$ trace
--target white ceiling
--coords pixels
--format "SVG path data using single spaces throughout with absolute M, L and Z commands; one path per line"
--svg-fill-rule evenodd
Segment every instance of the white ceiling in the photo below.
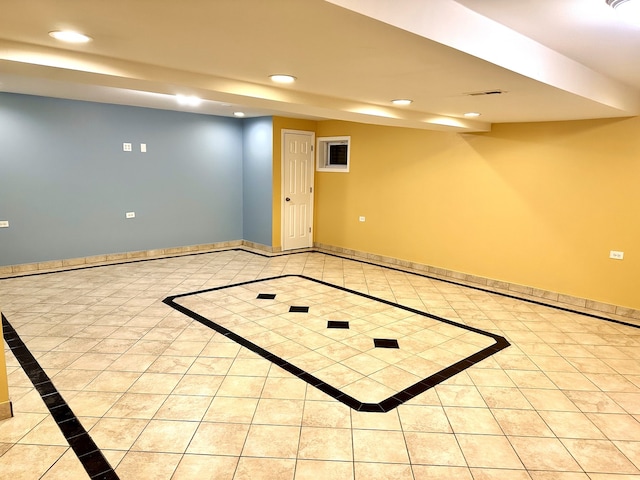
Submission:
M 249 116 L 278 115 L 312 118 L 330 118 L 408 127 L 460 131 L 486 131 L 493 123 L 637 116 L 640 108 L 640 28 L 623 23 L 603 0 L 180 0 L 55 0 L 0 0 L 0 90 L 4 91 L 225 115 L 241 110 Z M 50 39 L 48 31 L 71 28 L 92 36 L 92 43 L 76 46 Z M 179 107 L 173 96 L 179 93 L 197 95 L 206 101 L 199 107 Z M 289 73 L 299 78 L 293 86 L 276 86 L 267 77 L 274 73 Z M 389 104 L 393 98 L 411 98 L 415 102 L 406 108 Z M 500 89 L 503 95 L 472 96 L 468 93 Z M 472 110 L 483 114 L 473 121 L 462 115 Z

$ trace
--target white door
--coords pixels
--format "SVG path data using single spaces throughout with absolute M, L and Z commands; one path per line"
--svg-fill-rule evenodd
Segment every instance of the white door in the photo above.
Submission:
M 312 229 L 313 223 L 313 190 L 314 156 L 313 146 L 315 134 L 311 132 L 283 131 L 282 180 L 282 200 L 283 250 L 313 247 Z

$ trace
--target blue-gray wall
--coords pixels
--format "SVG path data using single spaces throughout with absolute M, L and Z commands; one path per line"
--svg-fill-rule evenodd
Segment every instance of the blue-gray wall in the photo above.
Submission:
M 271 119 L 246 120 L 248 135 L 243 134 L 243 121 L 239 119 L 12 94 L 0 93 L 0 220 L 9 220 L 10 228 L 0 228 L 0 266 L 105 254 L 243 239 L 243 151 L 246 147 L 251 153 L 245 164 L 250 179 L 245 182 L 254 192 L 246 192 L 249 216 L 260 218 L 257 202 L 263 202 L 265 193 L 271 190 L 271 178 L 254 176 L 253 169 L 273 153 L 259 133 Z M 248 226 L 251 240 L 271 244 L 271 224 L 266 232 L 262 223 L 260 227 Z M 123 152 L 123 142 L 133 143 L 133 152 Z M 136 219 L 124 219 L 127 211 L 135 211 Z M 140 143 L 147 143 L 147 153 L 140 153 Z M 262 141 L 264 146 L 250 144 L 251 138 Z
M 260 118 L 248 119 L 244 121 L 243 178 L 243 227 L 244 239 L 265 245 L 272 246 L 272 201 L 273 123 L 271 117 L 262 117 Z

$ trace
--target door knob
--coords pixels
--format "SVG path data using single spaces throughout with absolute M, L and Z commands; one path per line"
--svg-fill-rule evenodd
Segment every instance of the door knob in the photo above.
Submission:
M 285 199 L 288 203 L 291 199 L 289 197 L 286 197 Z

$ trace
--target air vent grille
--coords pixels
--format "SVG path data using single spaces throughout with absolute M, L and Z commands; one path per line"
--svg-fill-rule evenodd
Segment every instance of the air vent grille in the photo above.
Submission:
M 508 93 L 502 90 L 497 89 L 495 90 L 490 90 L 477 92 L 473 92 L 465 93 L 465 95 L 472 96 L 480 96 L 495 95 L 499 95 Z

